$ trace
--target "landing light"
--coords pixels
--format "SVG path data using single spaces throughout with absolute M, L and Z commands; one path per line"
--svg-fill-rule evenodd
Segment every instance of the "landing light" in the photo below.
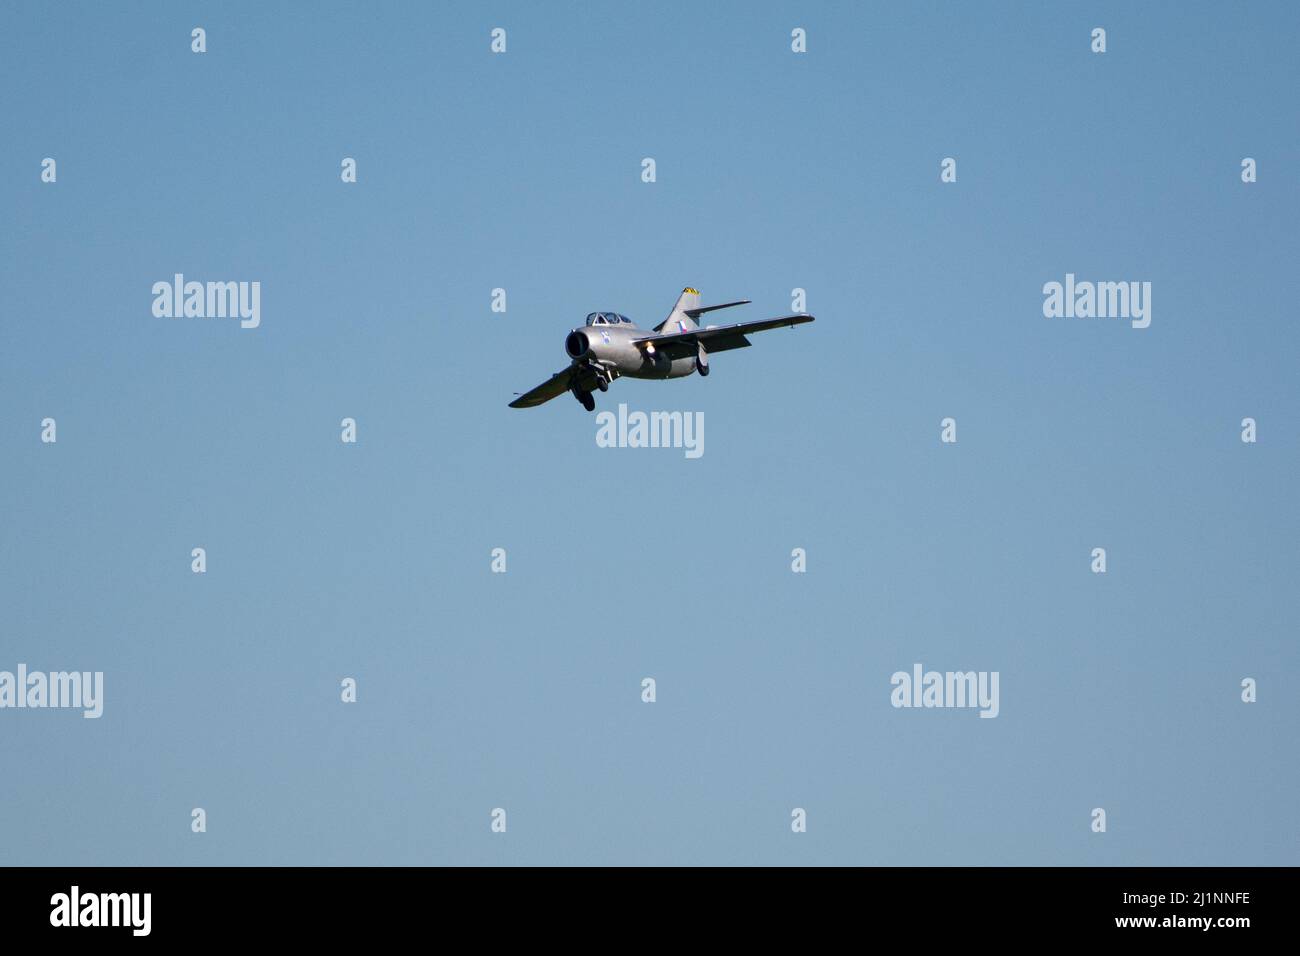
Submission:
M 646 350 L 647 354 L 654 354 L 655 350 L 653 343 L 646 343 Z

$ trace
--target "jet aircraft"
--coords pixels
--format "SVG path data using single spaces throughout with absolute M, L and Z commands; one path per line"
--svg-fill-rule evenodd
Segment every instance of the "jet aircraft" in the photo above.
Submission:
M 698 319 L 706 313 L 750 303 L 743 300 L 701 307 L 699 291 L 686 287 L 667 318 L 649 331 L 638 328 L 627 316 L 612 312 L 593 312 L 587 316 L 585 326 L 568 332 L 563 345 L 571 363 L 539 385 L 508 403 L 513 408 L 534 407 L 569 391 L 589 412 L 595 409 L 594 391 L 606 391 L 615 379 L 624 376 L 643 379 L 681 378 L 697 372 L 703 376 L 709 375 L 709 357 L 714 353 L 751 346 L 747 334 L 813 322 L 815 316 L 801 313 L 763 320 L 716 326 L 698 326 Z

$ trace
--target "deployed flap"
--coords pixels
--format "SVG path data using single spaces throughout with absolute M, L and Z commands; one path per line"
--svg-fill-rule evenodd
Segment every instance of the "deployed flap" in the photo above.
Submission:
M 711 354 L 738 348 L 748 347 L 752 344 L 743 334 L 732 333 L 725 336 L 715 336 L 707 339 L 707 351 Z

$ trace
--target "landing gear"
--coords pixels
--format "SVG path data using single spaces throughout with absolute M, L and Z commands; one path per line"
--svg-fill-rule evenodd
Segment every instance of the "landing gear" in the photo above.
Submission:
M 595 399 L 591 392 L 580 390 L 576 388 L 572 390 L 575 397 L 589 413 L 595 410 Z
M 696 369 L 701 376 L 708 376 L 709 372 L 708 356 L 702 343 L 698 343 L 697 348 Z
M 599 389 L 603 392 L 607 392 L 609 387 L 609 382 L 603 377 L 598 380 L 598 385 Z

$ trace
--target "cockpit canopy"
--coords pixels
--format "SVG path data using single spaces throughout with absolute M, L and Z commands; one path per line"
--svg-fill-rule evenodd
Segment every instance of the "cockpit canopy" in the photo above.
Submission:
M 620 314 L 609 312 L 598 312 L 589 314 L 586 318 L 586 326 L 601 325 L 633 325 L 632 321 L 627 317 Z

